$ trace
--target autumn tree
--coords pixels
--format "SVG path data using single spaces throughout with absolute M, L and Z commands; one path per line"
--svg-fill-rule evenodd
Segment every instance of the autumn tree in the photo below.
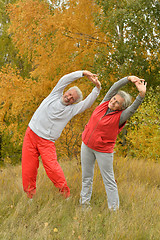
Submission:
M 1 2 L 0 0 L 0 53 L 1 51 L 0 58 L 0 68 L 6 63 L 10 63 L 8 62 L 12 61 L 12 58 L 15 53 L 14 54 L 15 48 L 13 51 L 13 47 L 12 44 L 11 39 L 8 34 L 7 31 L 8 26 L 9 18 L 6 13 L 6 1 L 2 0 Z M 9 1 L 12 2 L 14 1 Z
M 13 66 L 15 66 L 20 70 L 20 74 L 24 77 L 24 76 L 28 76 L 28 74 L 30 70 L 30 66 L 24 58 L 23 59 L 16 53 L 18 53 L 18 49 L 17 49 L 12 41 L 11 35 L 8 32 L 8 28 L 10 23 L 10 19 L 7 13 L 6 8 L 9 3 L 15 3 L 15 0 L 11 0 L 5 1 L 7 0 L 3 0 L 1 1 L 0 2 L 0 53 L 1 51 L 0 58 L 0 69 L 5 66 L 5 65 L 10 64 Z
M 149 84 L 157 85 L 159 80 L 159 62 L 160 58 L 159 49 L 159 2 L 154 0 L 146 1 L 125 0 L 119 1 L 111 0 L 107 1 L 101 0 L 86 0 L 50 1 L 30 0 L 24 1 L 20 0 L 15 2 L 8 1 L 7 13 L 9 18 L 6 29 L 9 27 L 8 35 L 12 45 L 15 49 L 15 57 L 16 61 L 0 62 L 3 66 L 0 73 L 0 124 L 2 136 L 3 154 L 10 158 L 16 150 L 20 152 L 22 142 L 25 130 L 34 112 L 41 102 L 50 92 L 57 82 L 64 74 L 81 69 L 86 69 L 98 73 L 103 87 L 99 98 L 95 105 L 101 100 L 111 84 L 119 78 L 132 74 L 145 78 Z M 88 120 L 94 107 L 86 111 L 82 115 L 78 116 L 69 123 L 64 130 L 61 137 L 57 142 L 57 146 L 61 155 L 67 155 L 71 157 L 72 153 L 79 154 L 81 139 L 81 132 Z M 93 85 L 84 78 L 76 83 L 81 89 L 85 97 L 91 90 Z M 14 149 L 10 151 L 11 148 L 6 148 L 12 144 Z M 133 94 L 136 94 L 132 88 Z
M 127 0 L 118 1 L 110 0 L 108 1 L 100 0 L 95 1 L 102 7 L 102 11 L 96 15 L 96 23 L 109 38 L 111 42 L 111 46 L 109 55 L 106 55 L 102 47 L 97 54 L 99 55 L 95 63 L 96 68 L 101 72 L 104 79 L 116 79 L 130 75 L 136 75 L 146 80 L 148 84 L 147 87 L 147 93 L 144 102 L 137 112 L 128 122 L 124 130 L 125 136 L 121 134 L 117 142 L 116 150 L 122 149 L 125 155 L 128 154 L 133 157 L 153 160 L 153 159 L 157 161 L 159 158 L 157 141 L 159 140 L 159 125 L 157 121 L 159 114 L 158 108 L 159 106 L 159 89 L 157 86 L 160 82 L 160 70 L 159 72 L 160 64 L 159 44 L 160 28 L 160 5 L 159 1 L 149 0 L 151 1 L 144 0 L 136 1 L 132 0 L 126 1 Z M 131 92 L 134 97 L 138 94 L 134 85 L 128 84 L 125 88 Z M 103 90 L 105 90 L 105 86 L 103 83 Z M 126 145 L 122 147 L 125 143 Z
M 93 1 L 68 1 L 55 7 L 50 5 L 45 1 L 30 0 L 26 1 L 18 1 L 14 4 L 10 4 L 7 9 L 10 19 L 10 23 L 9 33 L 15 46 L 18 51 L 18 56 L 26 60 L 32 66 L 28 77 L 22 77 L 18 67 L 8 66 L 3 68 L 1 72 L 1 78 L 0 87 L 6 89 L 1 97 L 2 106 L 1 111 L 1 124 L 3 132 L 7 130 L 12 137 L 13 142 L 17 141 L 22 142 L 26 127 L 33 113 L 40 103 L 50 92 L 62 75 L 76 70 L 83 69 L 93 70 L 93 64 L 97 48 L 102 45 L 107 45 L 107 38 L 95 25 L 93 20 L 94 14 L 99 10 Z M 93 87 L 91 83 L 83 79 L 79 82 L 79 86 L 82 90 L 85 96 L 90 92 Z M 79 135 L 80 124 L 84 124 L 79 117 L 79 121 L 70 131 L 70 139 L 74 130 L 75 139 L 77 138 L 76 133 Z M 64 131 L 62 136 L 69 133 Z M 85 7 L 85 11 L 81 10 Z
M 159 100 L 160 102 L 160 89 L 158 86 L 156 89 L 156 95 L 153 89 L 154 88 L 150 88 L 144 100 L 144 101 L 137 111 L 133 116 L 129 122 L 127 128 L 128 133 L 127 134 L 126 139 L 127 137 L 127 143 L 125 147 L 125 149 L 129 156 L 136 157 L 136 159 L 143 159 L 160 163 L 159 145 L 160 139 L 159 119 L 160 115 Z
M 97 25 L 101 27 L 102 31 L 106 33 L 106 36 L 108 36 L 111 42 L 110 54 L 107 56 L 103 50 L 99 52 L 99 58 L 96 63 L 101 72 L 103 72 L 103 76 L 110 76 L 116 78 L 126 76 L 130 74 L 139 76 L 145 78 L 149 85 L 155 86 L 159 84 L 160 74 L 159 70 L 160 66 L 159 44 L 160 28 L 160 5 L 159 1 L 151 0 L 142 0 L 138 1 L 132 0 L 123 0 L 119 1 L 111 0 L 106 1 L 102 0 L 95 1 L 102 7 L 102 12 L 97 13 L 96 20 Z

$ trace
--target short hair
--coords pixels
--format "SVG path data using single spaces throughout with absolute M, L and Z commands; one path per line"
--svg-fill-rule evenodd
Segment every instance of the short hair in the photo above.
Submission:
M 71 86 L 68 90 L 68 91 L 73 89 L 77 92 L 78 98 L 75 102 L 76 103 L 82 101 L 83 97 L 83 95 L 81 91 L 77 86 L 73 86 L 72 88 Z
M 129 108 L 130 103 L 131 105 L 132 99 L 131 95 L 125 92 L 125 91 L 120 90 L 116 93 L 124 99 L 124 101 L 122 105 L 122 110 L 127 108 L 128 106 Z

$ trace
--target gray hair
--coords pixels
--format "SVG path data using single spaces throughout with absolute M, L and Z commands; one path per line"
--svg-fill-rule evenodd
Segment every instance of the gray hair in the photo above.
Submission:
M 116 93 L 124 99 L 124 101 L 122 105 L 122 110 L 127 108 L 128 106 L 129 108 L 130 103 L 131 105 L 132 99 L 131 95 L 125 92 L 125 91 L 120 90 Z
M 75 102 L 76 103 L 82 101 L 83 97 L 83 95 L 81 91 L 77 86 L 73 86 L 72 88 L 71 86 L 68 90 L 68 91 L 73 89 L 77 92 L 78 98 Z

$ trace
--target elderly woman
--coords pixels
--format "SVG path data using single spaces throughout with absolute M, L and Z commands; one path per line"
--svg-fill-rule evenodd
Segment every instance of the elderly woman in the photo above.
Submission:
M 92 188 L 94 171 L 95 160 L 97 159 L 98 165 L 100 169 L 108 199 L 108 208 L 111 210 L 115 210 L 119 208 L 119 198 L 118 194 L 117 185 L 115 181 L 113 169 L 113 153 L 116 140 L 117 136 L 122 129 L 125 125 L 126 121 L 131 117 L 142 102 L 145 96 L 147 83 L 142 79 L 135 76 L 130 76 L 122 79 L 113 84 L 113 85 L 109 90 L 100 104 L 94 111 L 91 117 L 82 134 L 81 158 L 82 174 L 82 186 L 80 203 L 84 206 L 89 206 L 92 192 Z M 129 82 L 133 82 L 140 93 L 130 107 L 131 102 L 131 98 L 129 94 L 123 91 L 118 90 Z

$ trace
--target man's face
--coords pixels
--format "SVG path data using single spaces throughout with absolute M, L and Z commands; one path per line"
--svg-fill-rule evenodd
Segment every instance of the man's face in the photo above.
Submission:
M 65 105 L 70 105 L 77 101 L 79 97 L 76 90 L 74 89 L 70 89 L 72 90 L 68 90 L 67 93 L 66 91 L 62 97 L 62 100 Z
M 124 97 L 123 99 L 120 95 L 116 94 L 117 95 L 113 96 L 109 102 L 108 107 L 112 110 L 116 111 L 117 110 L 122 110 L 122 105 L 124 101 Z

